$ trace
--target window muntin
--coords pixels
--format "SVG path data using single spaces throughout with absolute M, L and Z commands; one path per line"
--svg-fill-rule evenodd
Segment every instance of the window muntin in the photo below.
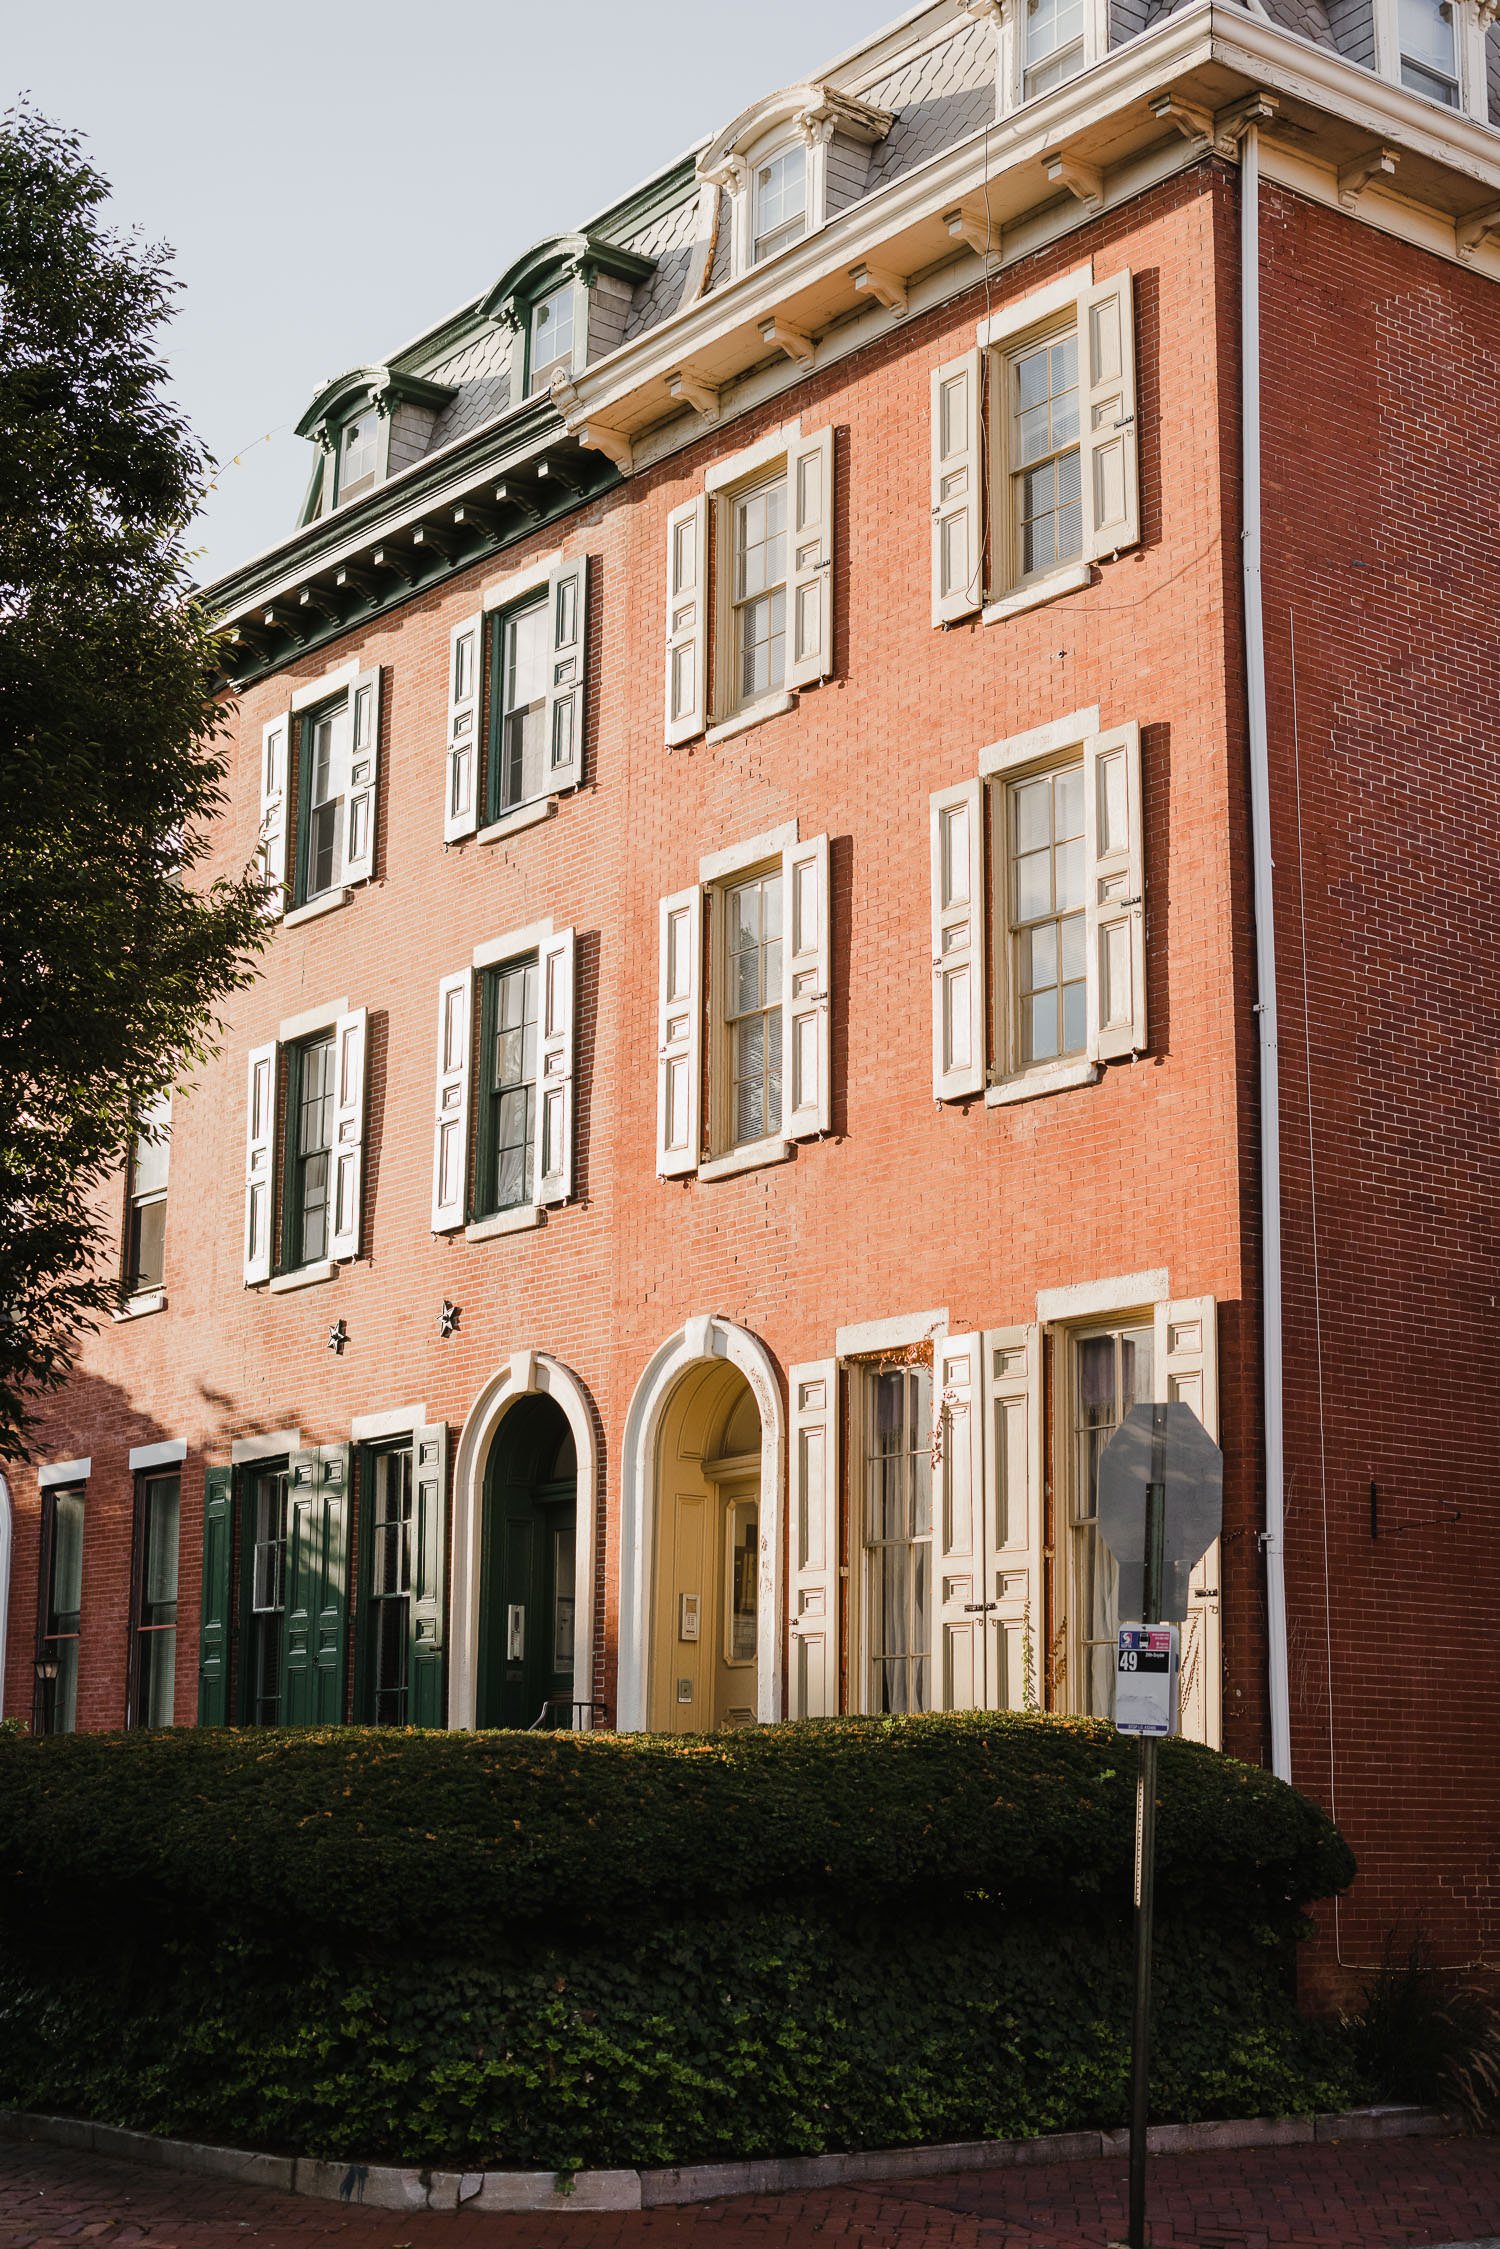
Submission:
M 326 1033 L 293 1049 L 287 1138 L 289 1146 L 286 1263 L 289 1269 L 320 1262 L 328 1256 L 332 1193 L 333 1120 L 336 1096 L 336 1037 Z
M 1083 543 L 1078 344 L 1076 329 L 1024 346 L 1010 355 L 1008 366 L 1008 453 L 1012 494 L 1013 575 L 1019 583 L 1040 576 L 1081 558 Z
M 1080 1333 L 1072 1339 L 1067 1446 L 1070 1600 L 1069 1663 L 1073 1678 L 1067 1702 L 1077 1714 L 1113 1717 L 1118 1617 L 1118 1565 L 1098 1534 L 1098 1484 L 1100 1459 L 1114 1431 L 1135 1404 L 1153 1399 L 1154 1334 L 1149 1325 Z
M 572 280 L 563 283 L 536 302 L 531 311 L 529 327 L 530 392 L 534 393 L 546 387 L 554 370 L 570 371 L 572 366 L 575 318 Z
M 1401 83 L 1407 88 L 1452 108 L 1461 106 L 1457 25 L 1453 0 L 1398 0 L 1397 15 Z
M 275 1726 L 281 1724 L 285 1684 L 283 1662 L 290 1483 L 289 1467 L 284 1463 L 257 1468 L 250 1480 L 248 1512 L 249 1529 L 248 1576 L 248 1641 L 245 1694 L 246 1721 L 253 1724 Z
M 1024 23 L 1023 99 L 1028 100 L 1067 81 L 1085 66 L 1085 0 L 1027 0 Z
M 722 893 L 722 925 L 724 933 L 723 1017 L 727 1091 L 727 1135 L 730 1147 L 754 1144 L 779 1132 L 782 1118 L 783 884 L 779 867 L 728 887 Z
M 875 1368 L 865 1377 L 862 1459 L 867 1707 L 878 1715 L 925 1710 L 931 1706 L 932 1375 L 928 1367 L 900 1365 Z
M 303 725 L 301 749 L 305 775 L 302 868 L 299 903 L 316 899 L 343 884 L 346 852 L 346 808 L 351 776 L 351 715 L 347 696 L 337 702 L 309 715 Z
M 787 480 L 784 472 L 735 496 L 729 505 L 732 555 L 731 634 L 733 669 L 733 706 L 740 709 L 784 687 L 786 674 Z
M 409 1723 L 413 1515 L 413 1453 L 409 1444 L 371 1455 L 372 1482 L 367 1596 L 370 1603 L 369 1650 L 373 1724 L 402 1726 Z
M 1087 1051 L 1087 952 L 1085 922 L 1084 770 L 1081 761 L 1016 780 L 1005 789 L 1006 857 L 1005 917 L 1015 1032 L 1013 1066 L 1021 1070 Z
M 482 1095 L 476 1212 L 480 1218 L 529 1205 L 533 1200 L 538 1065 L 539 963 L 536 956 L 499 965 L 485 974 L 481 1006 Z
M 161 1728 L 173 1725 L 177 1623 L 180 1510 L 180 1474 L 175 1472 L 142 1476 L 138 1483 L 133 1601 L 132 1664 L 129 1722 L 135 1728 Z
M 799 141 L 775 152 L 755 166 L 753 178 L 752 263 L 758 263 L 799 240 L 807 230 L 808 167 L 806 146 Z
M 338 497 L 341 502 L 357 497 L 375 483 L 379 464 L 379 418 L 375 408 L 369 408 L 346 425 L 341 437 L 338 483 Z
M 43 1493 L 43 1550 L 42 1573 L 45 1595 L 39 1618 L 34 1728 L 38 1734 L 72 1733 L 76 1727 L 85 1494 L 83 1486 L 50 1488 Z
M 547 695 L 551 653 L 549 600 L 545 592 L 537 599 L 496 617 L 493 630 L 493 677 L 496 683 L 490 778 L 490 818 L 497 818 L 548 793 Z
M 125 1252 L 125 1283 L 130 1292 L 137 1295 L 161 1289 L 164 1277 L 164 1243 L 169 1165 L 170 1095 L 162 1095 L 145 1112 L 135 1138 L 130 1167 Z

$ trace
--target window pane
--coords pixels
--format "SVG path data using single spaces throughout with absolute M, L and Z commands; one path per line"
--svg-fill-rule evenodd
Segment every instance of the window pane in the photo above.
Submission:
M 527 1205 L 532 1200 L 538 1043 L 539 967 L 534 957 L 491 972 L 488 990 L 489 1051 L 488 1077 L 490 1172 L 483 1184 L 482 1215 Z
M 1074 1707 L 1085 1714 L 1112 1716 L 1114 1704 L 1116 1638 L 1119 1624 L 1118 1566 L 1097 1535 L 1099 1461 L 1115 1429 L 1132 1404 L 1150 1399 L 1153 1376 L 1153 1338 L 1149 1328 L 1083 1337 L 1075 1344 L 1072 1521 L 1072 1644 L 1078 1671 L 1072 1697 Z
M 1012 972 L 1017 1024 L 1013 1065 L 1022 1067 L 1083 1051 L 1086 1044 L 1086 932 L 1082 908 L 1084 894 L 1083 777 L 1081 762 L 1014 784 L 1009 791 L 1011 854 L 1008 888 Z
M 180 1479 L 175 1476 L 151 1479 L 146 1487 L 144 1513 L 144 1548 L 142 1586 L 142 1622 L 154 1624 L 175 1623 L 178 1586 L 180 1499 Z
M 409 1446 L 374 1455 L 371 1465 L 371 1545 L 367 1582 L 372 1611 L 370 1642 L 374 1724 L 406 1724 L 408 1715 L 412 1514 L 412 1455 Z
M 806 149 L 800 142 L 780 152 L 758 167 L 755 174 L 754 257 L 758 260 L 802 237 L 806 222 Z
M 539 301 L 533 310 L 531 362 L 533 389 L 537 388 L 555 366 L 570 364 L 572 355 L 574 327 L 574 301 L 572 284 L 568 281 Z
M 864 1535 L 870 1707 L 879 1713 L 926 1709 L 929 1703 L 931 1476 L 931 1375 L 928 1369 L 900 1367 L 875 1370 L 865 1378 L 865 1486 Z
M 741 703 L 781 688 L 785 674 L 786 483 L 784 477 L 741 496 L 733 504 L 734 606 L 737 688 Z
M 499 813 L 511 809 L 546 793 L 546 700 L 550 659 L 549 606 L 545 597 L 506 617 L 502 629 L 501 674 Z
M 166 1728 L 174 1723 L 176 1631 L 171 1627 L 143 1631 L 139 1636 L 139 1674 L 137 1724 L 147 1728 Z
M 167 1205 L 164 1193 L 148 1202 L 136 1202 L 131 1209 L 126 1276 L 127 1286 L 136 1293 L 161 1287 L 164 1277 L 164 1239 Z
M 335 1077 L 335 1040 L 330 1037 L 309 1043 L 300 1050 L 294 1157 L 294 1221 L 297 1239 L 292 1246 L 298 1263 L 311 1264 L 327 1256 Z
M 1455 26 L 1452 7 L 1439 0 L 1399 0 L 1398 15 L 1402 61 L 1427 66 L 1428 70 L 1451 83 L 1456 76 Z
M 723 981 L 730 1084 L 729 1123 L 733 1146 L 745 1145 L 778 1131 L 781 1117 L 782 1034 L 781 878 L 777 872 L 734 887 L 724 894 L 725 959 Z

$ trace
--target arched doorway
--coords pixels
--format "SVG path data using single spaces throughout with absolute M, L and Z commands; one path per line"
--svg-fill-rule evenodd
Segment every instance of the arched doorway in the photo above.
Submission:
M 484 1487 L 481 1545 L 476 1718 L 480 1727 L 572 1726 L 578 1698 L 575 1596 L 578 1482 L 577 1451 L 569 1421 L 554 1399 L 538 1393 L 519 1399 L 501 1421 L 491 1446 Z
M 680 1376 L 661 1415 L 651 1606 L 652 1619 L 648 1724 L 660 1732 L 697 1732 L 752 1725 L 757 1715 L 761 1429 L 756 1401 L 742 1373 L 726 1360 L 701 1361 Z
M 0 1715 L 4 1715 L 4 1686 L 8 1647 L 8 1619 L 12 1550 L 12 1513 L 9 1487 L 4 1475 L 0 1473 Z

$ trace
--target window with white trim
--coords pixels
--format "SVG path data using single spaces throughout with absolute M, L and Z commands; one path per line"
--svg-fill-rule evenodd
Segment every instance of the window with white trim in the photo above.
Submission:
M 752 167 L 751 262 L 757 264 L 800 239 L 808 228 L 808 147 L 800 138 L 770 151 Z
M 127 1290 L 134 1297 L 159 1293 L 164 1281 L 164 1249 L 170 1149 L 171 1095 L 163 1094 L 150 1103 L 142 1116 L 134 1138 L 128 1173 L 123 1275 Z
M 1027 101 L 1062 84 L 1082 70 L 1086 62 L 1086 0 L 1026 0 L 1022 22 L 1022 99 Z
M 982 322 L 975 349 L 934 370 L 932 380 L 932 619 L 941 627 L 983 610 L 986 623 L 1088 584 L 1094 565 L 1137 543 L 1140 538 L 1133 291 L 1128 271 L 1095 285 L 1090 267 L 1050 285 Z
M 361 1243 L 364 1155 L 367 1012 L 330 1010 L 324 1021 L 290 1027 L 285 1037 L 252 1050 L 248 1060 L 243 1276 L 246 1286 L 298 1277 L 324 1277 L 336 1262 L 358 1257 Z
M 379 477 L 381 464 L 381 417 L 373 406 L 352 417 L 339 434 L 336 505 L 354 499 L 373 487 Z
M 1482 0 L 1373 0 L 1375 66 L 1382 75 L 1413 93 L 1485 124 L 1490 123 L 1490 15 Z
M 472 966 L 445 978 L 440 984 L 434 1134 L 432 1229 L 439 1234 L 467 1228 L 474 1239 L 536 1224 L 546 1209 L 568 1202 L 573 1192 L 575 1037 L 575 937 L 572 929 L 554 930 L 549 921 L 477 950 Z
M 854 1424 L 859 1434 L 861 1583 L 865 1684 L 862 1708 L 880 1716 L 933 1709 L 932 1655 L 933 1473 L 932 1372 L 930 1365 L 896 1364 L 857 1369 L 858 1396 L 854 1403 Z
M 573 365 L 575 316 L 575 283 L 570 277 L 535 301 L 530 310 L 528 326 L 529 391 L 534 394 L 547 388 L 554 372 L 570 373 Z
M 1060 1431 L 1059 1488 L 1064 1496 L 1067 1553 L 1065 1706 L 1083 1716 L 1113 1717 L 1119 1604 L 1119 1566 L 1098 1531 L 1099 1463 L 1112 1434 L 1135 1405 L 1155 1400 L 1151 1324 L 1094 1326 L 1065 1334 L 1065 1425 Z
M 263 727 L 260 780 L 260 857 L 267 912 L 275 917 L 307 907 L 338 903 L 347 887 L 371 879 L 374 873 L 381 714 L 381 672 L 377 666 L 363 671 L 352 666 L 295 694 L 291 709 L 276 716 Z
M 587 557 L 563 560 L 553 554 L 486 590 L 484 609 L 452 629 L 443 834 L 448 842 L 543 815 L 558 796 L 577 787 L 582 779 L 588 576 Z

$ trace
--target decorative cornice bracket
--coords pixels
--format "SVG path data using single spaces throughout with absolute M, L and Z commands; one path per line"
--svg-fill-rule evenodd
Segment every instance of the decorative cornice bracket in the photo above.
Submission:
M 707 421 L 717 421 L 721 405 L 721 393 L 719 388 L 703 379 L 690 368 L 684 368 L 666 375 L 666 388 L 671 397 L 689 406 Z
M 907 314 L 909 307 L 907 291 L 903 278 L 887 267 L 862 262 L 848 269 L 856 291 L 873 297 L 899 318 Z
M 779 348 L 799 367 L 809 369 L 815 364 L 816 347 L 809 333 L 775 315 L 759 321 L 759 333 L 764 341 Z
M 1479 248 L 1493 237 L 1500 237 L 1500 201 L 1481 208 L 1459 219 L 1454 226 L 1457 254 L 1462 262 L 1469 263 Z
M 1347 208 L 1354 208 L 1367 187 L 1380 178 L 1394 176 L 1400 161 L 1400 152 L 1382 144 L 1365 151 L 1339 169 L 1337 182 L 1339 203 Z
M 1159 121 L 1172 123 L 1194 147 L 1194 153 L 1205 153 L 1214 146 L 1216 127 L 1213 113 L 1199 105 L 1183 99 L 1169 89 L 1150 99 L 1149 107 Z
M 1240 141 L 1250 126 L 1272 123 L 1279 113 L 1279 99 L 1260 90 L 1216 112 L 1214 119 L 1214 150 L 1219 154 L 1232 157 L 1237 155 Z
M 982 203 L 970 200 L 943 215 L 943 223 L 950 237 L 965 244 L 976 255 L 983 258 L 999 250 L 1000 244 L 1000 230 Z
M 1064 186 L 1082 205 L 1085 211 L 1091 214 L 1102 208 L 1105 195 L 1103 171 L 1063 151 L 1045 158 L 1046 175 L 1050 183 Z

